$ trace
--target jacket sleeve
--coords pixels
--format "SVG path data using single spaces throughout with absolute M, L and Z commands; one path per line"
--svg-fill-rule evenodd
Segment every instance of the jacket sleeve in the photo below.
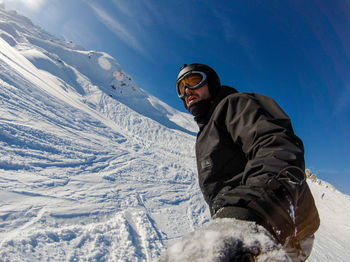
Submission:
M 241 184 L 235 187 L 225 186 L 216 197 L 216 202 L 223 206 L 228 206 L 248 209 L 251 217 L 256 217 L 255 221 L 266 227 L 282 244 L 291 236 L 302 239 L 313 234 L 319 226 L 319 219 L 313 198 L 305 179 L 304 149 L 302 141 L 294 134 L 290 119 L 276 103 L 270 98 L 255 94 L 242 94 L 228 98 L 222 112 L 226 112 L 221 119 L 227 131 L 235 143 L 240 145 L 247 159 L 247 163 L 242 176 Z

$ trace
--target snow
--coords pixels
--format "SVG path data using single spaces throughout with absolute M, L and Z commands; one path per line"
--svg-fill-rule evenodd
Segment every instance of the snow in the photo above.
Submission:
M 337 190 L 331 185 L 321 180 L 310 180 L 309 185 L 315 199 L 321 220 L 321 225 L 315 236 L 316 240 L 314 244 L 314 250 L 309 260 L 310 262 L 323 261 L 350 261 L 350 227 L 349 223 L 350 219 L 350 196 L 343 194 Z
M 288 262 L 290 260 L 280 245 L 277 245 L 270 234 L 262 227 L 255 224 L 256 223 L 225 218 L 227 219 L 216 219 L 206 224 L 201 228 L 187 235 L 183 239 L 172 246 L 159 258 L 158 262 L 167 262 L 194 261 L 192 262 L 230 261 L 234 258 L 238 261 L 244 261 L 236 258 L 243 254 L 254 254 L 257 262 L 270 261 Z
M 177 111 L 137 86 L 130 76 L 114 58 L 104 52 L 88 51 L 72 43 L 56 38 L 35 26 L 26 17 L 0 9 L 0 230 L 0 261 L 96 261 L 151 261 L 157 258 L 170 246 L 189 233 L 207 224 L 210 220 L 209 212 L 198 187 L 194 149 L 196 126 L 190 115 Z M 309 261 L 346 261 L 350 259 L 350 228 L 348 224 L 350 216 L 349 196 L 343 194 L 322 180 L 308 180 L 321 216 L 321 227 L 317 233 L 313 251 Z

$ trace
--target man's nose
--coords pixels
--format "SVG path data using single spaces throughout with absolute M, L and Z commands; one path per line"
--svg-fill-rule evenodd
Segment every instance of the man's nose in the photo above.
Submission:
M 185 94 L 187 95 L 192 94 L 192 92 L 193 90 L 187 87 L 185 87 Z

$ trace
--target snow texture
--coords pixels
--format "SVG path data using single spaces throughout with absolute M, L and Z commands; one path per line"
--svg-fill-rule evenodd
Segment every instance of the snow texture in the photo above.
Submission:
M 176 262 L 185 261 L 218 262 L 231 261 L 245 254 L 253 254 L 257 262 L 268 261 L 285 262 L 290 261 L 281 246 L 276 245 L 274 239 L 263 227 L 259 226 L 252 222 L 248 222 L 227 218 L 225 219 L 216 219 L 206 224 L 201 228 L 191 233 L 168 249 L 160 258 L 157 262 Z
M 114 58 L 103 52 L 87 51 L 71 42 L 56 38 L 32 24 L 30 20 L 12 11 L 6 11 L 0 8 L 0 261 L 151 261 L 157 259 L 162 253 L 185 235 L 200 228 L 210 220 L 209 213 L 198 186 L 194 151 L 195 135 L 197 127 L 190 115 L 175 110 L 135 85 L 131 77 Z M 321 216 L 321 227 L 317 233 L 313 251 L 308 261 L 350 261 L 350 229 L 349 225 L 350 215 L 349 196 L 343 194 L 324 182 L 316 179 L 309 182 Z M 209 244 L 221 236 L 215 233 L 207 236 Z M 237 236 L 234 224 L 228 231 Z

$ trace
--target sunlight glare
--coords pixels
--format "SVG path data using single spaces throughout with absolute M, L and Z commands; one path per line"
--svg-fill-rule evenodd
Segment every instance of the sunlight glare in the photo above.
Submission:
M 18 5 L 23 5 L 28 8 L 35 11 L 41 10 L 40 9 L 46 1 L 47 0 L 9 0 L 7 1 L 1 1 L 4 2 L 6 6 L 6 2 Z
M 103 69 L 108 70 L 111 68 L 111 65 L 109 61 L 104 57 L 100 57 L 98 60 L 99 65 L 103 68 Z

